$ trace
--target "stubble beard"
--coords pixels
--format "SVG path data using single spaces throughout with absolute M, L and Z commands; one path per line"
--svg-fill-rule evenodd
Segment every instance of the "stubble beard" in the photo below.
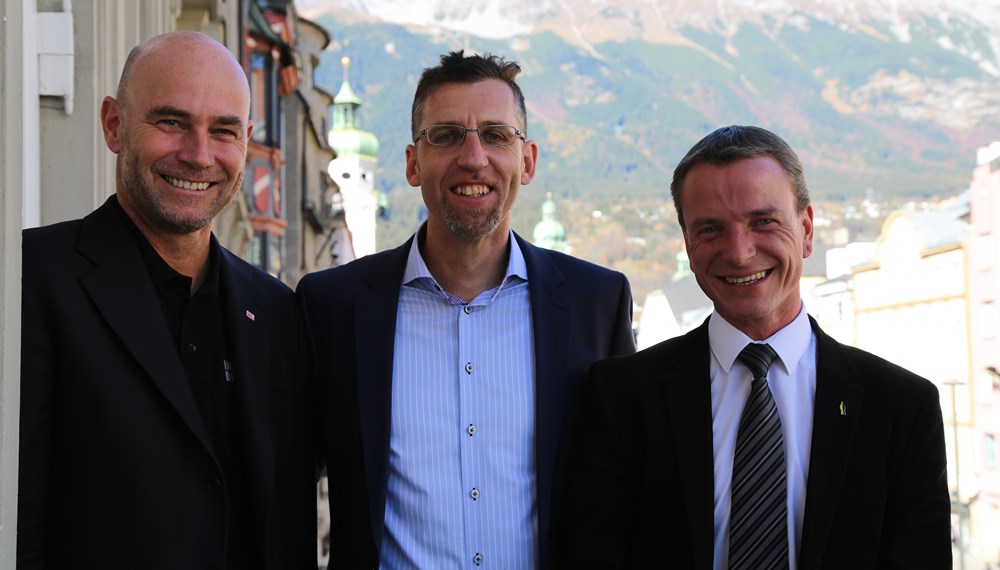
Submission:
M 121 180 L 123 188 L 118 189 L 127 193 L 135 207 L 139 210 L 139 214 L 151 223 L 178 235 L 187 235 L 200 230 L 212 222 L 215 217 L 230 201 L 242 185 L 244 174 L 242 169 L 229 188 L 217 194 L 208 208 L 196 215 L 184 216 L 178 212 L 172 211 L 166 200 L 155 190 L 152 180 L 144 178 L 140 169 L 138 157 L 126 143 L 120 151 L 119 156 L 121 163 Z M 150 177 L 158 176 L 150 172 Z M 177 178 L 185 178 L 182 174 Z
M 499 201 L 493 205 L 483 208 L 464 208 L 464 215 L 446 203 L 443 204 L 443 220 L 449 231 L 458 236 L 469 241 L 478 241 L 490 234 L 499 226 L 502 216 L 502 205 Z

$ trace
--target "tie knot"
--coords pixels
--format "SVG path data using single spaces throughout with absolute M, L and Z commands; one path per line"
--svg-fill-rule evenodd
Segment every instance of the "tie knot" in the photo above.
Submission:
M 754 379 L 765 377 L 773 361 L 777 357 L 777 353 L 767 344 L 761 343 L 749 343 L 737 357 L 752 373 Z

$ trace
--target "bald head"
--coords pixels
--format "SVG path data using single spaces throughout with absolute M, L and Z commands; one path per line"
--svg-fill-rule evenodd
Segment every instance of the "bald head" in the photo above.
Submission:
M 211 231 L 210 222 L 241 187 L 252 124 L 249 116 L 251 99 L 247 79 L 243 69 L 229 50 L 209 36 L 193 32 L 177 32 L 157 36 L 137 46 L 129 56 L 115 97 L 105 97 L 101 109 L 101 121 L 107 147 L 117 156 L 117 192 L 120 204 L 147 237 L 198 235 L 197 240 L 207 239 Z M 200 245 L 207 248 L 207 241 L 199 241 Z
M 248 102 L 250 96 L 248 83 L 241 65 L 226 47 L 208 35 L 199 32 L 181 31 L 167 33 L 156 36 L 134 47 L 126 60 L 119 82 L 115 97 L 121 105 L 127 106 L 129 94 L 133 85 L 142 82 L 145 76 L 162 74 L 179 71 L 186 74 L 199 68 L 223 81 L 232 81 L 230 87 L 245 92 Z

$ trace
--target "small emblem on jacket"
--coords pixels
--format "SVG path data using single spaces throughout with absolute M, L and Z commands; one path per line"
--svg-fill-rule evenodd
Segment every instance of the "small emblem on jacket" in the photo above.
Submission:
M 255 321 L 255 316 L 251 311 L 247 310 L 246 313 L 245 312 L 247 318 L 252 321 Z
M 846 416 L 847 414 L 847 409 L 845 404 L 842 400 L 839 405 L 839 412 L 841 416 Z

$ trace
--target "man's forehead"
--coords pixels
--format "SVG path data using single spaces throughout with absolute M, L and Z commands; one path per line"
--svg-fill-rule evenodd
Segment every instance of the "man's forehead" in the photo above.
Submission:
M 485 80 L 472 83 L 450 83 L 442 84 L 427 94 L 423 104 L 424 116 L 453 114 L 458 115 L 472 113 L 482 113 L 487 111 L 495 115 L 504 115 L 508 114 L 516 116 L 517 109 L 513 93 L 509 86 L 499 80 Z

